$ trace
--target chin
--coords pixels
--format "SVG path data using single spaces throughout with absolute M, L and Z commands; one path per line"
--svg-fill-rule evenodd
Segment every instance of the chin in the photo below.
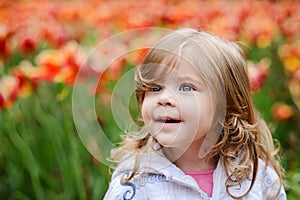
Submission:
M 176 147 L 177 145 L 173 142 L 170 140 L 163 140 L 157 139 L 157 140 L 161 146 L 166 147 Z

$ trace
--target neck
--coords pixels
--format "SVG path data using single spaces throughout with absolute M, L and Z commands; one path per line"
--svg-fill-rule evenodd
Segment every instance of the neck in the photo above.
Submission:
M 198 153 L 199 155 L 199 144 L 191 144 L 188 149 L 175 147 L 164 147 L 163 151 L 167 158 L 173 162 L 177 167 L 184 171 L 199 171 L 212 169 L 216 168 L 216 163 L 215 159 L 206 157 L 202 158 L 199 158 Z

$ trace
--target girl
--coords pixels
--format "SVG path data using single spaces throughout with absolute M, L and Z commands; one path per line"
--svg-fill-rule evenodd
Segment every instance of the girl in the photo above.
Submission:
M 110 200 L 151 199 L 171 200 L 176 199 L 186 200 L 213 199 L 217 200 L 234 199 L 287 199 L 283 186 L 282 173 L 276 158 L 271 134 L 265 123 L 255 111 L 251 97 L 246 64 L 240 49 L 237 44 L 223 40 L 211 34 L 190 29 L 182 29 L 173 32 L 162 39 L 148 52 L 142 65 L 137 67 L 135 77 L 136 96 L 140 108 L 143 125 L 138 133 L 127 134 L 120 147 L 112 151 L 112 158 L 119 164 L 112 177 L 111 183 L 104 199 Z

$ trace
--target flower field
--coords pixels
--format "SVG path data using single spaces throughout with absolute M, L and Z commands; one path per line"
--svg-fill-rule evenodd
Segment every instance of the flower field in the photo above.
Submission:
M 248 65 L 248 71 L 255 105 L 269 125 L 274 137 L 280 146 L 281 163 L 286 172 L 286 178 L 288 199 L 295 200 L 300 198 L 300 40 L 300 1 L 256 1 L 252 0 L 238 1 L 215 0 L 209 1 L 192 0 L 188 1 L 167 0 L 151 1 L 142 0 L 138 1 L 73 0 L 65 1 L 39 0 L 35 1 L 25 0 L 10 1 L 2 0 L 0 4 L 0 199 L 102 199 L 108 186 L 110 175 L 109 166 L 102 162 L 101 152 L 104 148 L 90 140 L 83 139 L 73 118 L 74 110 L 72 106 L 74 88 L 79 84 L 84 84 L 92 79 L 98 80 L 88 86 L 85 95 L 94 97 L 95 122 L 100 125 L 109 140 L 113 143 L 119 142 L 122 129 L 115 121 L 111 106 L 114 89 L 121 77 L 141 62 L 144 54 L 161 36 L 152 27 L 169 30 L 185 27 L 190 27 L 211 32 L 230 40 L 244 42 Z M 133 117 L 139 116 L 133 99 L 128 107 Z M 117 35 L 121 36 L 122 40 L 112 40 Z M 101 65 L 95 66 L 94 60 Z M 140 35 L 147 35 L 141 39 Z

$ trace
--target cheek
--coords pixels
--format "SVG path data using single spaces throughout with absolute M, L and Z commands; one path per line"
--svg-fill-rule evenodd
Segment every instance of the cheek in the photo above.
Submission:
M 213 121 L 214 112 L 214 108 L 209 98 L 200 98 L 195 102 L 192 103 L 194 104 L 190 104 L 188 109 L 185 109 L 189 111 L 187 112 L 186 112 L 189 118 L 192 122 L 193 124 L 193 128 L 198 131 L 205 132 L 207 132 L 211 125 L 212 125 Z
M 143 120 L 145 124 L 146 126 L 151 118 L 151 114 L 150 116 L 151 110 L 151 105 L 152 105 L 150 101 L 148 100 L 150 99 L 145 98 L 142 105 L 141 109 L 141 113 Z

